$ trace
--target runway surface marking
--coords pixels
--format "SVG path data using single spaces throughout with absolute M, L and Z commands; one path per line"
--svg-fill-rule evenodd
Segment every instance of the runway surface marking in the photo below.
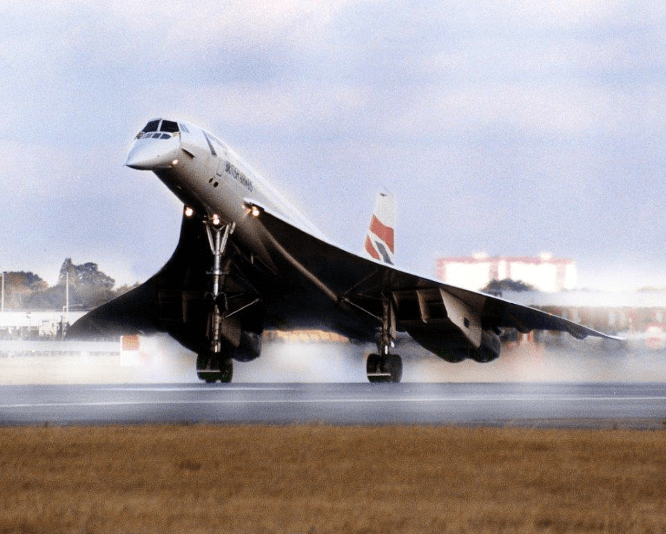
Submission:
M 109 387 L 101 388 L 100 391 L 154 392 L 165 392 L 186 391 L 190 392 L 197 391 L 219 392 L 223 391 L 227 392 L 244 391 L 293 391 L 298 388 L 292 387 L 278 387 L 266 386 L 248 387 L 250 386 L 237 387 L 226 389 L 216 388 L 213 384 L 212 386 L 178 387 L 152 387 L 148 386 L 130 387 Z
M 548 398 L 540 397 L 528 397 L 509 396 L 505 397 L 466 397 L 406 398 L 400 399 L 375 397 L 362 399 L 341 399 L 337 398 L 327 399 L 233 399 L 183 400 L 124 401 L 45 403 L 0 404 L 0 409 L 59 407 L 86 407 L 111 406 L 171 405 L 262 404 L 329 404 L 380 403 L 384 404 L 417 403 L 451 403 L 474 402 L 517 402 L 542 401 L 553 402 L 590 401 L 604 402 L 631 401 L 666 401 L 666 396 L 656 397 L 618 397 L 573 396 Z

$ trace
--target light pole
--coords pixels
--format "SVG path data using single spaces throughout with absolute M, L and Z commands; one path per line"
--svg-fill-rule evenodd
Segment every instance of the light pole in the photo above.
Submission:
M 65 325 L 69 324 L 69 273 L 66 273 L 66 292 L 65 313 Z M 62 329 L 65 330 L 66 326 Z

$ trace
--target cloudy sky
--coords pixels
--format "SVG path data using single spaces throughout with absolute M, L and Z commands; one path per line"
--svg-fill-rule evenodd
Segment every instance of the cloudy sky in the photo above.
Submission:
M 581 287 L 630 288 L 666 284 L 666 3 L 600 0 L 386 2 L 354 0 L 340 1 L 136 2 L 47 1 L 0 3 L 0 110 L 3 128 L 0 134 L 0 269 L 32 271 L 53 283 L 65 256 L 77 263 L 93 261 L 119 282 L 142 281 L 159 269 L 176 246 L 180 221 L 180 204 L 152 174 L 123 168 L 124 155 L 134 136 L 148 119 L 160 116 L 180 118 L 205 126 L 232 146 L 288 196 L 325 234 L 352 251 L 360 250 L 377 190 L 394 191 L 398 203 L 397 264 L 433 277 L 437 256 L 466 256 L 481 250 L 493 255 L 535 255 L 543 251 L 577 261 Z

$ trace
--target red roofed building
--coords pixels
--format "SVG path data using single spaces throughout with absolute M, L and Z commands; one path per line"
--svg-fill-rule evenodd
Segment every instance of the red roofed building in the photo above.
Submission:
M 577 283 L 577 270 L 574 260 L 553 258 L 551 254 L 543 253 L 536 257 L 490 257 L 485 254 L 475 254 L 471 257 L 458 257 L 438 258 L 436 275 L 438 279 L 446 283 L 474 290 L 479 290 L 485 287 L 490 281 L 509 279 L 522 282 L 544 292 L 555 292 L 574 289 Z

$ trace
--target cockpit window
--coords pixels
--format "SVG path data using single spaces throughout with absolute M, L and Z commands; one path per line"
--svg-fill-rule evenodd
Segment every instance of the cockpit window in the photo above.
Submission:
M 154 120 L 147 123 L 147 124 L 141 131 L 142 133 L 151 132 L 157 131 L 160 121 L 158 118 L 158 120 Z
M 172 121 L 164 120 L 163 119 L 161 126 L 160 131 L 165 132 L 174 133 L 179 132 L 179 128 L 177 123 Z
M 148 122 L 146 125 L 136 137 L 138 139 L 144 138 L 145 139 L 151 138 L 160 139 L 168 139 L 175 135 L 179 135 L 180 132 L 178 122 L 156 119 Z M 164 133 L 159 133 L 157 132 L 166 132 Z

